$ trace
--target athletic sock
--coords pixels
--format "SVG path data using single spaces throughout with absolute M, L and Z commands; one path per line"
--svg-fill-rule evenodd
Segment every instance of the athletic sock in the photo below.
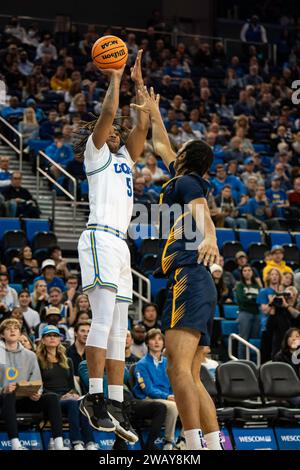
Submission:
M 124 401 L 123 386 L 121 385 L 108 385 L 108 398 L 122 403 Z
M 222 443 L 221 433 L 219 431 L 215 431 L 207 434 L 206 433 L 204 437 L 206 441 L 208 449 L 211 450 L 224 450 Z
M 63 438 L 61 437 L 58 437 L 54 438 L 54 449 L 56 450 L 60 450 L 64 447 Z
M 89 394 L 94 394 L 103 393 L 103 378 L 90 378 L 89 381 Z
M 199 429 L 190 429 L 192 430 L 184 431 L 184 434 L 186 442 L 186 446 L 187 450 L 199 450 L 208 448 L 206 447 L 202 431 Z
M 12 450 L 16 450 L 21 447 L 21 444 L 19 438 L 15 438 L 11 439 L 11 442 Z

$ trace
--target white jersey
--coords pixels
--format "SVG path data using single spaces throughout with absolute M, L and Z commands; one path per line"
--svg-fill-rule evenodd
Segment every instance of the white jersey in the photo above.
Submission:
M 125 146 L 121 147 L 116 154 L 112 153 L 106 143 L 98 150 L 94 145 L 91 134 L 88 138 L 84 155 L 85 159 L 84 162 L 89 188 L 89 198 L 90 212 L 88 224 L 105 225 L 126 234 L 132 216 L 133 204 L 133 195 L 132 168 L 134 164 Z

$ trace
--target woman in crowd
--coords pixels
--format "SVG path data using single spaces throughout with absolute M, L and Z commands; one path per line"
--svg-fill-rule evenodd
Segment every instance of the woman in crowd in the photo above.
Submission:
M 20 342 L 25 349 L 35 352 L 35 346 L 33 342 L 31 340 L 29 336 L 25 333 L 23 333 L 20 338 Z
M 47 290 L 47 286 L 46 281 L 41 279 L 41 280 L 36 281 L 33 292 L 31 296 L 32 304 L 32 308 L 37 311 L 40 315 L 44 310 L 49 304 L 49 298 Z
M 294 286 L 294 273 L 288 272 L 284 272 L 282 276 L 282 284 L 284 288 L 291 286 Z
M 39 269 L 37 260 L 32 258 L 32 251 L 30 246 L 25 246 L 20 250 L 19 261 L 15 264 L 14 269 L 14 283 L 21 283 L 25 281 L 26 283 L 31 284 L 36 276 L 37 277 L 39 273 Z
M 18 127 L 19 132 L 23 135 L 23 142 L 26 146 L 28 142 L 29 139 L 37 139 L 39 136 L 39 125 L 37 121 L 35 111 L 32 107 L 29 107 L 24 110 L 23 119 L 23 120 L 19 122 Z
M 64 347 L 61 343 L 61 334 L 57 327 L 48 324 L 43 330 L 42 335 L 42 339 L 37 348 L 37 356 L 40 366 L 43 383 L 44 391 L 54 393 L 58 395 L 63 414 L 67 415 L 69 422 L 70 439 L 74 450 L 96 450 L 97 448 L 94 439 L 92 430 L 86 417 L 82 415 L 79 409 L 79 395 L 75 387 L 73 365 L 72 361 L 66 355 L 66 351 Z
M 229 304 L 233 302 L 233 295 L 232 290 L 228 287 L 226 285 L 224 281 L 223 274 L 223 269 L 220 265 L 214 264 L 210 266 L 210 270 L 217 290 L 217 302 L 219 306 L 221 311 L 222 311 L 222 307 L 224 303 Z
M 293 327 L 287 330 L 282 341 L 281 348 L 274 356 L 273 361 L 284 362 L 292 366 L 296 373 L 300 379 L 300 367 L 299 354 L 298 354 L 295 362 L 294 358 L 300 347 L 300 329 Z
M 260 288 L 256 281 L 254 273 L 250 265 L 244 265 L 241 270 L 241 281 L 236 284 L 235 289 L 235 293 L 237 304 L 239 307 L 239 313 L 238 317 L 239 323 L 239 335 L 247 341 L 251 338 L 258 338 L 260 331 L 260 321 L 259 308 L 256 301 Z M 238 356 L 241 360 L 245 358 L 245 347 L 239 342 Z
M 266 277 L 265 283 L 265 287 L 260 290 L 257 298 L 257 302 L 263 315 L 262 314 L 261 323 L 262 336 L 261 339 L 261 353 L 262 363 L 263 363 L 271 359 L 272 343 L 272 336 L 269 329 L 266 329 L 266 325 L 268 318 L 272 311 L 271 302 L 276 293 L 282 292 L 283 289 L 282 284 L 282 275 L 280 271 L 276 268 L 272 268 L 268 273 Z
M 91 313 L 90 306 L 89 302 L 88 297 L 86 294 L 82 294 L 78 296 L 75 302 L 75 316 L 77 316 L 78 312 L 84 312 L 88 314 L 90 319 L 91 317 Z

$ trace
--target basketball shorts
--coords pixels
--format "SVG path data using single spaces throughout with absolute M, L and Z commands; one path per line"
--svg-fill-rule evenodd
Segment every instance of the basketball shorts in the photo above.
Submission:
M 101 229 L 88 229 L 81 234 L 78 245 L 79 258 L 81 269 L 83 292 L 86 292 L 96 286 L 109 288 L 115 290 L 117 294 L 116 300 L 132 303 L 132 278 L 130 256 L 129 248 L 124 238 L 117 235 L 118 231 L 105 231 Z
M 188 328 L 201 332 L 200 345 L 209 347 L 213 323 L 214 314 L 217 301 L 217 294 L 214 282 L 210 273 L 202 264 L 184 266 L 178 268 L 170 274 L 167 286 L 167 295 L 162 317 L 162 329 L 164 330 L 175 328 Z

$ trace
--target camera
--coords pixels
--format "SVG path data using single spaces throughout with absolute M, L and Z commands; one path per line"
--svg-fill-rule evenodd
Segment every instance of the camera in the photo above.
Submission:
M 289 297 L 290 299 L 291 294 L 288 292 L 284 292 L 280 293 L 276 293 L 276 294 L 272 301 L 270 305 L 274 307 L 282 307 L 283 303 L 283 299 L 284 297 L 286 301 Z

